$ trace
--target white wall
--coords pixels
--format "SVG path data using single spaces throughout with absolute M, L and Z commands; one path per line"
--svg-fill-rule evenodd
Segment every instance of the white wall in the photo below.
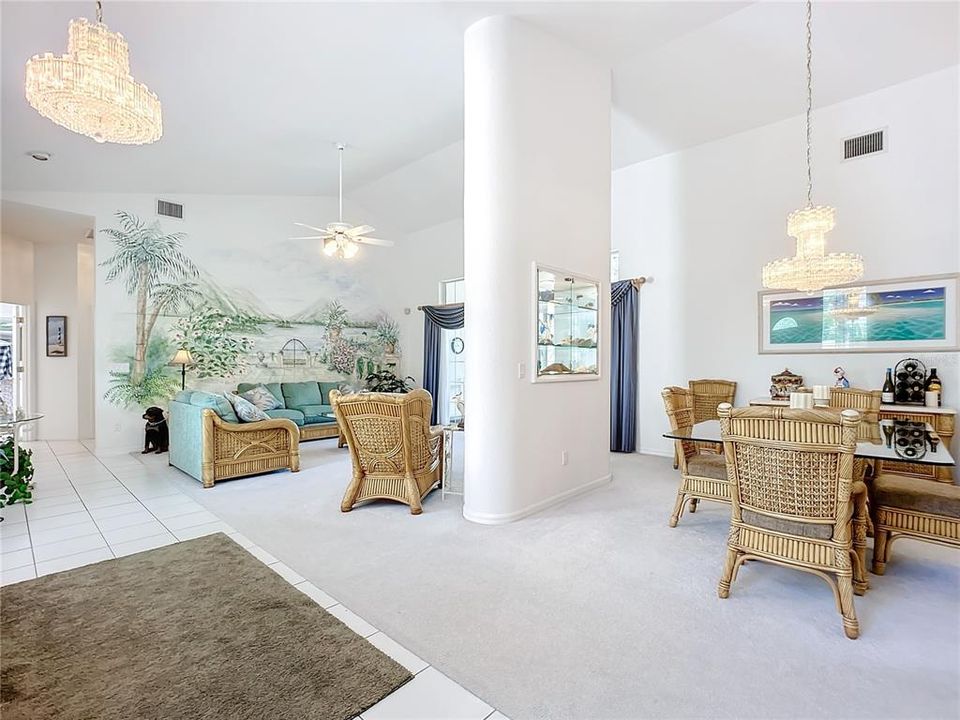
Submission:
M 424 315 L 416 309 L 420 305 L 433 305 L 439 303 L 439 285 L 441 281 L 462 277 L 464 272 L 463 247 L 463 223 L 462 218 L 434 226 L 408 235 L 405 242 L 405 260 L 403 272 L 391 274 L 390 284 L 395 285 L 397 293 L 392 306 L 400 308 L 395 318 L 400 326 L 402 337 L 406 339 L 403 348 L 403 370 L 421 385 L 423 378 L 423 337 Z
M 33 277 L 34 254 L 33 243 L 8 235 L 3 235 L 0 239 L 0 302 L 24 305 L 32 305 L 34 296 Z
M 78 269 L 76 244 L 36 243 L 34 247 L 35 259 L 35 362 L 33 368 L 36 381 L 35 408 L 45 416 L 38 424 L 39 439 L 78 439 L 78 363 L 81 328 L 77 326 L 78 304 Z M 67 357 L 47 357 L 45 322 L 48 315 L 67 315 Z
M 613 173 L 612 244 L 621 254 L 621 277 L 648 276 L 654 280 L 641 289 L 639 447 L 642 452 L 670 453 L 671 445 L 660 436 L 667 426 L 659 390 L 695 377 L 722 377 L 738 381 L 738 403 L 767 394 L 771 375 L 787 367 L 810 383 L 832 384 L 834 366 L 844 365 L 853 386 L 880 388 L 885 370 L 906 354 L 902 353 L 759 355 L 757 351 L 757 298 L 762 264 L 793 252 L 795 242 L 784 233 L 787 213 L 805 204 L 804 132 L 802 115 L 792 119 L 624 168 Z M 953 272 L 960 270 L 960 227 L 958 213 L 958 68 L 954 67 L 815 111 L 813 122 L 814 162 L 814 202 L 837 207 L 837 228 L 827 236 L 830 249 L 863 253 L 867 280 Z M 888 128 L 889 151 L 843 163 L 842 138 L 883 127 Z M 944 405 L 960 406 L 960 376 L 957 353 L 929 353 L 920 356 L 928 366 L 936 366 L 945 384 Z
M 608 284 L 610 201 L 610 72 L 585 54 L 520 20 L 493 16 L 470 26 L 465 37 L 464 265 L 465 275 L 466 412 L 464 517 L 484 523 L 508 522 L 609 479 L 609 398 L 606 356 L 600 355 L 601 380 L 531 384 L 529 376 L 536 334 L 533 314 L 536 292 L 531 270 L 534 261 L 602 280 L 600 337 L 608 337 Z M 562 451 L 568 452 L 569 464 L 561 464 Z M 517 376 L 522 363 L 526 376 Z
M 36 425 L 34 438 L 47 440 L 92 438 L 94 432 L 93 367 L 93 247 L 68 238 L 51 237 L 36 243 L 7 235 L 3 237 L 0 300 L 27 306 L 28 336 L 32 341 L 26 361 L 30 407 L 44 414 L 44 418 Z M 46 319 L 47 315 L 67 315 L 67 357 L 46 357 Z

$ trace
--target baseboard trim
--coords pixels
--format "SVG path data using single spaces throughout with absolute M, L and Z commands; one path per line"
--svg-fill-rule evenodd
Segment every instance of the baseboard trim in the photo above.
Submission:
M 640 448 L 639 453 L 646 455 L 651 455 L 663 457 L 673 457 L 673 452 L 669 452 L 661 450 L 649 449 L 644 448 Z
M 580 486 L 563 492 L 514 512 L 500 514 L 471 512 L 464 508 L 463 517 L 467 520 L 478 524 L 495 525 L 510 523 L 538 512 L 590 491 L 610 482 L 612 478 L 610 473 Z

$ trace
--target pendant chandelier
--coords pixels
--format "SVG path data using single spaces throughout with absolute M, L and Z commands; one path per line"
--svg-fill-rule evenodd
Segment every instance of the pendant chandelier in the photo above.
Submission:
M 812 154 L 811 131 L 812 99 L 812 0 L 806 0 L 806 67 L 807 89 L 806 131 L 807 203 L 805 208 L 792 212 L 787 218 L 787 233 L 796 239 L 796 256 L 776 260 L 764 266 L 762 272 L 762 283 L 765 288 L 795 290 L 811 293 L 825 288 L 856 281 L 864 275 L 862 255 L 850 253 L 825 253 L 826 235 L 835 225 L 835 208 L 828 206 L 814 206 L 812 200 Z
M 141 144 L 156 142 L 162 135 L 161 105 L 156 95 L 130 75 L 128 44 L 121 34 L 110 31 L 102 21 L 101 3 L 97 2 L 97 22 L 92 24 L 85 18 L 70 20 L 67 54 L 59 56 L 48 53 L 32 57 L 26 64 L 25 92 L 28 103 L 43 116 L 72 131 L 92 138 L 100 143 Z

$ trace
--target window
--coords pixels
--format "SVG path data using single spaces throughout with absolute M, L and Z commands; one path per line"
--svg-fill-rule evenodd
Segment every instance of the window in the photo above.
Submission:
M 465 350 L 463 338 L 463 329 L 442 331 L 442 356 L 440 386 L 440 396 L 437 400 L 439 422 L 443 424 L 453 424 L 463 420 L 456 404 L 457 398 L 463 394 L 465 375 Z M 441 282 L 440 293 L 440 303 L 444 304 L 464 302 L 464 282 L 463 277 Z
M 613 250 L 610 254 L 610 282 L 618 282 L 620 278 L 620 254 L 618 250 Z

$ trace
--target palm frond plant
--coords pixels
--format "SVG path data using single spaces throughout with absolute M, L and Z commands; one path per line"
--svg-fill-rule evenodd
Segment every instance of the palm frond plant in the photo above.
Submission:
M 133 383 L 132 374 L 120 372 L 110 372 L 110 386 L 104 394 L 104 398 L 116 406 L 122 407 L 150 405 L 171 398 L 179 388 L 179 381 L 165 372 L 165 368 L 161 366 L 147 370 L 138 383 Z
M 164 234 L 158 221 L 148 225 L 136 215 L 120 210 L 116 215 L 120 227 L 100 230 L 114 241 L 115 253 L 99 265 L 107 268 L 105 282 L 122 281 L 126 292 L 136 297 L 136 336 L 132 369 L 129 378 L 130 386 L 138 386 L 146 373 L 146 351 L 157 317 L 166 309 L 171 310 L 199 294 L 195 283 L 189 282 L 200 275 L 198 269 L 182 250 L 185 233 Z

